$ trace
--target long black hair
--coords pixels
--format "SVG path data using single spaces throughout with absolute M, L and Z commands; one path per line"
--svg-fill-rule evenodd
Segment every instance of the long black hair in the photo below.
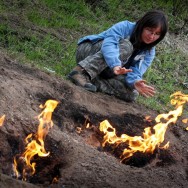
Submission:
M 133 45 L 134 49 L 147 50 L 151 49 L 154 46 L 160 42 L 165 36 L 167 32 L 168 28 L 167 16 L 165 15 L 163 11 L 157 10 L 152 10 L 148 12 L 142 17 L 142 18 L 137 21 L 134 29 L 132 34 L 130 38 L 130 40 Z M 153 28 L 157 28 L 159 26 L 161 27 L 161 31 L 160 36 L 157 40 L 152 43 L 148 44 L 143 43 L 141 39 L 141 36 L 144 28 L 149 27 Z

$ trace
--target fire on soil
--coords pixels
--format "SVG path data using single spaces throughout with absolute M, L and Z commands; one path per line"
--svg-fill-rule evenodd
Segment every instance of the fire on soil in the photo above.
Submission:
M 156 147 L 154 151 L 149 153 L 137 151 L 130 157 L 121 159 L 123 150 L 131 145 L 127 142 L 116 142 L 103 144 L 104 140 L 104 133 L 100 131 L 100 123 L 107 119 L 113 128 L 107 128 L 111 133 L 114 127 L 116 130 L 116 138 L 120 138 L 122 134 L 128 135 L 132 138 L 136 136 L 142 137 L 145 127 L 152 127 L 156 124 L 155 119 L 159 114 L 136 103 L 127 103 L 111 96 L 104 95 L 100 93 L 90 93 L 52 74 L 35 69 L 37 68 L 19 64 L 9 57 L 1 53 L 0 58 L 1 72 L 0 85 L 1 103 L 0 116 L 6 115 L 4 121 L 0 128 L 0 187 L 58 187 L 119 187 L 117 188 L 126 187 L 187 187 L 188 183 L 188 172 L 187 168 L 188 152 L 188 133 L 186 130 L 187 124 L 182 122 L 183 117 L 178 117 L 177 122 L 171 123 L 167 128 L 162 146 L 169 142 L 169 148 Z M 58 101 L 58 105 L 54 110 L 52 114 L 53 125 L 43 136 L 45 149 L 43 152 L 49 155 L 44 156 L 34 155 L 31 160 L 31 163 L 36 163 L 34 173 L 28 173 L 25 177 L 21 173 L 26 160 L 21 157 L 26 148 L 25 139 L 29 134 L 36 135 L 40 119 L 36 118 L 41 112 L 39 106 L 44 104 L 48 99 Z M 19 157 L 17 169 L 20 174 L 16 177 L 13 166 L 15 156 Z M 37 140 L 38 145 L 42 143 Z M 155 134 L 152 129 L 151 134 Z M 145 117 L 150 116 L 150 119 Z

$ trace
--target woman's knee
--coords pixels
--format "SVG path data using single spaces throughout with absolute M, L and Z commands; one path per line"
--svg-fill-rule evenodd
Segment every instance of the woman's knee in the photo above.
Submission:
M 133 46 L 131 42 L 127 39 L 121 39 L 119 42 L 120 57 L 121 62 L 122 61 L 126 61 L 127 60 L 130 55 L 131 57 L 131 55 L 133 52 Z
M 92 43 L 89 41 L 84 42 L 82 43 L 77 46 L 76 55 L 76 62 L 77 64 L 88 56 L 90 52 L 92 47 Z
M 86 41 L 78 45 L 76 52 L 76 60 L 77 64 L 81 61 L 85 59 L 87 57 L 91 55 L 93 55 L 99 51 L 100 51 L 102 44 L 102 40 L 99 41 L 93 44 L 91 41 Z

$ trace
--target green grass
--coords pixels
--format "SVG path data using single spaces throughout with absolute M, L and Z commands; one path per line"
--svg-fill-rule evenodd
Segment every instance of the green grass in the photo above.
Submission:
M 156 88 L 157 92 L 157 93 L 156 97 L 145 100 L 145 98 L 140 97 L 140 98 L 139 102 L 143 103 L 147 106 L 154 108 L 154 109 L 159 111 L 162 109 L 168 109 L 171 107 L 170 102 L 170 95 L 178 91 L 180 91 L 185 94 L 188 93 L 188 88 L 186 84 L 188 80 L 187 76 L 188 66 L 187 62 L 188 60 L 188 56 L 182 52 L 177 49 L 171 48 L 169 46 L 165 46 L 159 45 L 160 48 L 156 50 L 157 52 L 157 56 L 152 65 L 146 73 L 144 77 L 148 82 L 148 83 L 152 85 Z
M 167 12 L 170 22 L 170 31 L 177 30 L 176 24 L 177 16 L 175 19 L 172 14 L 172 4 L 168 0 L 166 4 L 162 1 L 158 0 L 154 2 L 150 1 L 136 1 L 136 2 L 129 0 L 125 1 L 115 0 L 102 0 L 98 2 L 98 6 L 91 6 L 91 4 L 86 4 L 84 0 L 72 0 L 74 1 L 58 0 L 54 1 L 50 0 L 32 1 L 16 0 L 12 2 L 4 0 L 0 2 L 0 6 L 2 21 L 0 25 L 0 47 L 5 50 L 22 63 L 28 63 L 33 64 L 38 67 L 45 70 L 54 72 L 64 78 L 75 65 L 75 53 L 77 40 L 84 35 L 98 33 L 109 27 L 119 21 L 126 19 L 133 21 L 137 20 L 146 11 L 153 8 L 161 8 Z M 162 111 L 170 108 L 170 95 L 177 91 L 181 91 L 184 93 L 188 93 L 188 64 L 187 66 L 188 57 L 179 50 L 168 44 L 162 43 L 157 46 L 157 56 L 152 65 L 144 76 L 148 83 L 154 86 L 157 90 L 157 94 L 155 97 L 147 99 L 140 96 L 138 102 L 145 105 L 150 108 L 155 110 Z M 21 22 L 17 24 L 17 20 L 13 21 L 16 17 Z
M 22 37 L 16 34 L 18 33 L 13 30 L 12 30 L 6 26 L 1 26 L 0 30 L 5 32 L 1 32 L 0 40 L 2 41 L 1 47 L 5 47 L 10 52 L 18 55 L 19 59 L 22 62 L 26 60 L 28 61 L 26 62 L 32 63 L 41 68 L 49 69 L 54 71 L 58 74 L 63 76 L 64 75 L 68 73 L 72 67 L 71 64 L 75 63 L 74 62 L 75 44 L 71 44 L 69 45 L 63 46 L 62 42 L 58 40 L 50 35 L 47 35 L 42 38 L 39 38 L 39 37 L 35 35 L 31 35 L 28 37 Z M 22 57 L 22 59 L 19 58 Z

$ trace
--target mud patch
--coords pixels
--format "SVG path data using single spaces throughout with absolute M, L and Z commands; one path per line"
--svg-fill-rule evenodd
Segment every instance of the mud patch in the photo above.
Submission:
M 1 104 L 0 115 L 6 114 L 6 118 L 4 124 L 0 129 L 0 158 L 1 168 L 0 185 L 8 187 L 19 187 L 21 186 L 28 187 L 116 187 L 120 188 L 127 187 L 186 187 L 188 183 L 187 180 L 187 147 L 188 137 L 181 121 L 174 125 L 170 125 L 165 136 L 165 143 L 170 140 L 170 147 L 166 150 L 157 149 L 153 154 L 136 153 L 133 157 L 121 163 L 120 157 L 124 144 L 115 149 L 110 146 L 102 147 L 101 145 L 103 138 L 99 130 L 99 123 L 106 119 L 117 129 L 117 135 L 126 134 L 131 136 L 142 135 L 144 128 L 149 127 L 154 125 L 154 121 L 146 121 L 145 117 L 148 115 L 155 119 L 157 112 L 145 108 L 137 103 L 127 103 L 113 97 L 99 93 L 91 93 L 84 90 L 61 78 L 50 73 L 43 72 L 33 67 L 21 65 L 0 52 L 0 63 L 1 67 L 0 84 Z M 14 178 L 12 168 L 13 160 L 14 156 L 22 153 L 24 149 L 24 139 L 28 134 L 36 132 L 38 125 L 37 116 L 40 112 L 39 104 L 43 104 L 49 99 L 54 99 L 60 102 L 54 112 L 52 117 L 54 125 L 45 139 L 45 149 L 51 153 L 48 157 L 42 158 L 37 156 L 33 159 L 36 163 L 36 173 L 25 182 Z M 87 124 L 91 125 L 89 129 L 83 129 Z M 78 128 L 82 129 L 80 134 Z

